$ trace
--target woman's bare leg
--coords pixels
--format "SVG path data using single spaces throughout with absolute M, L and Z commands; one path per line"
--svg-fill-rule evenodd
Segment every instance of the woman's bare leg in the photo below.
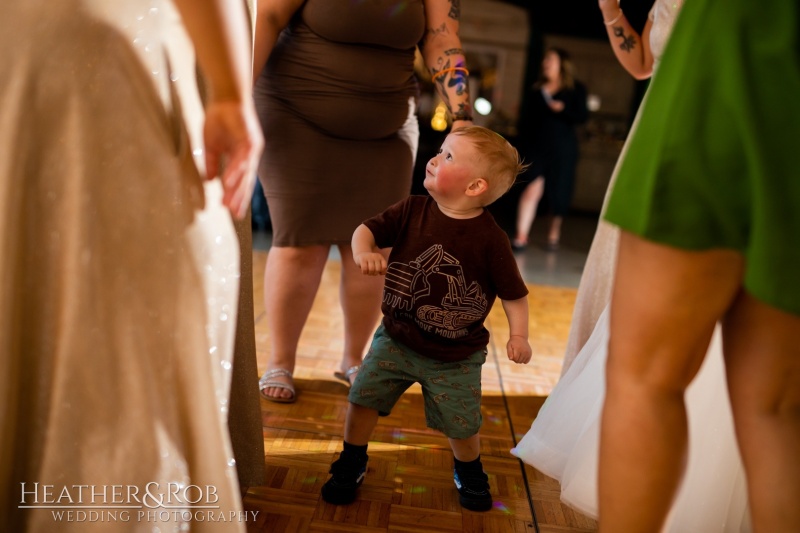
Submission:
M 267 369 L 283 368 L 293 373 L 299 339 L 316 295 L 328 255 L 329 247 L 320 245 L 303 247 L 272 247 L 268 253 L 264 281 L 264 296 L 266 316 L 271 340 L 271 349 Z M 265 396 L 287 398 L 291 398 L 291 392 L 285 389 L 270 387 L 263 390 Z M 288 382 L 288 377 L 276 376 L 272 380 Z
M 550 221 L 547 241 L 549 246 L 556 246 L 560 243 L 561 228 L 563 220 L 563 216 L 553 216 Z
M 776 310 L 742 291 L 723 322 L 723 342 L 731 401 L 737 437 L 747 475 L 749 498 L 754 531 L 763 532 L 779 532 L 800 531 L 800 406 L 800 317 Z
M 687 423 L 684 393 L 703 361 L 714 327 L 730 306 L 741 285 L 743 259 L 737 252 L 725 250 L 689 252 L 653 243 L 622 231 L 615 280 L 611 303 L 609 355 L 607 365 L 607 392 L 602 416 L 599 473 L 599 524 L 601 532 L 651 533 L 659 530 L 669 510 L 685 464 L 687 445 Z
M 543 194 L 544 188 L 544 176 L 539 176 L 526 186 L 519 200 L 517 212 L 516 229 L 516 235 L 514 240 L 514 244 L 519 245 L 523 245 L 527 244 L 532 224 L 535 219 L 537 208 Z
M 384 282 L 383 276 L 368 276 L 363 274 L 352 258 L 352 248 L 348 245 L 339 245 L 342 261 L 340 295 L 340 302 L 343 312 L 345 337 L 343 357 L 341 367 L 342 372 L 353 366 L 361 364 L 365 352 L 378 324 L 381 313 L 381 305 Z M 352 374 L 350 378 L 351 384 L 356 376 Z M 388 258 L 388 250 L 384 250 L 384 255 Z

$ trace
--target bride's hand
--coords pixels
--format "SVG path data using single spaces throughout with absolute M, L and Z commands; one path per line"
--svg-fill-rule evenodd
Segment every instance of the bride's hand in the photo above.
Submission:
M 605 15 L 610 15 L 615 16 L 618 12 L 620 8 L 619 5 L 619 0 L 598 0 L 598 5 L 601 11 Z
M 211 100 L 206 109 L 204 134 L 207 174 L 210 179 L 220 176 L 224 191 L 223 202 L 235 218 L 242 219 L 246 214 L 249 207 L 256 179 L 257 165 L 264 143 L 259 123 L 251 102 L 227 101 L 219 101 Z

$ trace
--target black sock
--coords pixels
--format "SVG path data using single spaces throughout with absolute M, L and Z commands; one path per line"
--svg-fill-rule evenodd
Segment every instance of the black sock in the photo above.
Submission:
M 364 445 L 360 446 L 351 444 L 345 441 L 343 443 L 343 452 L 352 457 L 365 460 L 367 459 L 367 451 L 368 445 Z
M 483 471 L 481 460 L 479 455 L 475 460 L 467 462 L 463 462 L 454 457 L 455 467 L 457 470 L 462 471 L 476 470 Z

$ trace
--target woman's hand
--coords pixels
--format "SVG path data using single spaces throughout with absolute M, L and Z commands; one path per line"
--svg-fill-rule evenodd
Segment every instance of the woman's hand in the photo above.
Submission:
M 207 175 L 209 179 L 220 176 L 224 191 L 223 202 L 235 218 L 242 219 L 247 213 L 254 188 L 258 162 L 264 143 L 261 131 L 252 103 L 233 100 L 211 101 L 207 106 L 204 130 L 205 154 Z
M 619 9 L 620 0 L 598 0 L 598 5 L 601 11 L 606 12 L 606 10 L 612 13 Z
M 263 147 L 263 139 L 251 96 L 249 77 L 249 47 L 247 19 L 243 3 L 224 0 L 175 0 L 186 28 L 192 39 L 203 74 L 209 83 L 211 98 L 207 106 L 203 133 L 205 149 L 206 173 L 210 179 L 221 175 L 224 192 L 223 201 L 234 217 L 241 219 L 246 215 L 255 183 L 257 162 Z
M 620 10 L 619 0 L 598 0 L 598 5 L 603 15 L 604 22 L 608 21 L 612 21 L 619 16 L 621 9 Z

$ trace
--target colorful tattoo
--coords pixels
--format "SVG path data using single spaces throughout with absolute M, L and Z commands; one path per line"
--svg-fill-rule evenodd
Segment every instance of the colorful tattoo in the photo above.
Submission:
M 445 72 L 441 75 L 437 76 L 438 73 L 452 68 L 449 58 L 444 64 L 441 69 L 431 69 L 432 78 L 437 88 L 437 91 L 451 113 L 453 120 L 472 120 L 472 110 L 468 100 L 454 106 L 450 96 L 454 92 L 456 96 L 462 97 L 468 94 L 468 79 L 464 70 L 452 70 Z M 455 67 L 463 67 L 463 57 L 460 61 L 456 61 Z M 441 64 L 441 58 L 439 62 Z
M 446 55 L 464 55 L 463 49 L 459 48 L 453 48 L 451 49 L 445 50 L 444 53 Z
M 613 27 L 614 35 L 623 38 L 621 42 L 620 47 L 623 51 L 629 52 L 636 46 L 636 41 L 633 35 L 625 36 L 624 33 L 624 27 Z

